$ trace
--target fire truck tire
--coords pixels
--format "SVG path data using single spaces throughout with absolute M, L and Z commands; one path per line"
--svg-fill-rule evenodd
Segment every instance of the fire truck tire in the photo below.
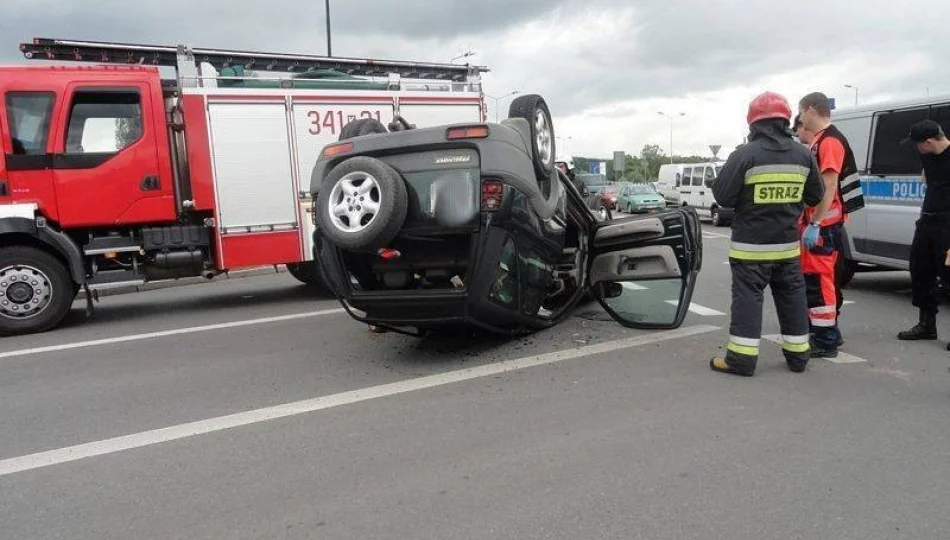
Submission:
M 322 275 L 318 265 L 315 261 L 307 261 L 299 263 L 289 263 L 286 265 L 289 273 L 297 280 L 306 285 L 323 289 L 328 289 Z
M 55 256 L 43 250 L 27 246 L 12 246 L 0 248 L 0 311 L 0 335 L 7 336 L 44 332 L 58 325 L 69 311 L 77 293 L 78 288 L 72 280 L 65 264 Z
M 341 163 L 330 172 L 325 181 L 325 186 L 318 194 L 316 220 L 322 235 L 338 248 L 353 250 L 375 250 L 386 246 L 394 239 L 404 224 L 408 209 L 408 197 L 406 185 L 397 172 L 385 163 L 371 157 L 357 156 Z
M 508 118 L 522 118 L 528 121 L 531 130 L 532 148 L 532 153 L 535 170 L 539 178 L 549 178 L 554 169 L 556 152 L 554 128 L 550 112 L 543 98 L 539 95 L 530 94 L 515 98 L 509 108 Z
M 365 135 L 383 133 L 388 133 L 387 128 L 380 122 L 374 119 L 367 118 L 364 118 L 348 122 L 342 129 L 339 137 L 339 141 Z

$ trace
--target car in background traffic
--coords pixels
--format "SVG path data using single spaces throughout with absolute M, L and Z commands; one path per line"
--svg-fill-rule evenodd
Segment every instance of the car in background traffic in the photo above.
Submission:
M 625 186 L 620 190 L 616 208 L 620 211 L 628 213 L 652 213 L 662 210 L 666 207 L 666 202 L 663 196 L 659 194 L 651 184 L 630 184 Z

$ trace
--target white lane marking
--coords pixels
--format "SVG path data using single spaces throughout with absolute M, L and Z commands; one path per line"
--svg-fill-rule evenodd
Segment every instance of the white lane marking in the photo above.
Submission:
M 0 353 L 0 359 L 51 352 L 119 343 L 202 332 L 293 320 L 331 315 L 345 312 L 343 308 L 325 310 L 230 322 L 196 327 L 129 335 L 103 339 L 78 342 L 9 351 Z
M 830 362 L 838 364 L 844 364 L 865 363 L 868 361 L 859 357 L 839 351 L 837 357 L 824 359 Z M 780 345 L 782 344 L 781 335 L 764 335 L 763 338 Z
M 0 476 L 143 447 L 214 432 L 361 402 L 514 371 L 665 341 L 716 331 L 719 327 L 707 325 L 697 325 L 673 330 L 646 334 L 630 338 L 536 355 L 355 390 L 192 422 L 83 444 L 0 460 Z
M 850 305 L 855 303 L 855 301 L 849 300 L 843 300 L 843 305 Z
M 697 303 L 691 303 L 689 307 L 689 311 L 695 314 L 703 316 L 722 316 L 726 315 L 726 314 L 717 310 L 696 304 Z M 681 303 L 677 300 L 667 300 L 666 303 L 677 306 Z
M 622 287 L 626 288 L 630 290 L 639 291 L 644 290 L 648 290 L 648 287 L 636 283 L 630 282 L 621 282 Z

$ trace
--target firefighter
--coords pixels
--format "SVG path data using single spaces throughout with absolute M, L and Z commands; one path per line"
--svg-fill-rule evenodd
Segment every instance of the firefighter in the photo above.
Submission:
M 812 133 L 811 151 L 816 157 L 825 189 L 825 195 L 819 207 L 805 211 L 802 223 L 802 233 L 805 250 L 802 255 L 801 261 L 806 283 L 813 357 L 835 358 L 843 341 L 838 322 L 843 300 L 838 272 L 843 236 L 842 231 L 847 215 L 863 207 L 864 203 L 855 158 L 846 137 L 831 121 L 830 99 L 822 93 L 814 92 L 803 97 L 799 103 L 799 115 L 804 129 Z
M 810 357 L 809 330 L 804 280 L 799 260 L 801 249 L 798 225 L 804 206 L 816 206 L 822 199 L 824 191 L 815 160 L 807 148 L 792 139 L 790 130 L 791 108 L 785 97 L 767 91 L 753 99 L 749 106 L 747 120 L 750 130 L 748 142 L 730 155 L 712 189 L 719 206 L 735 208 L 729 257 L 732 274 L 732 298 L 730 332 L 726 355 L 710 360 L 711 370 L 752 377 L 758 359 L 761 333 L 763 292 L 767 286 L 771 288 L 781 328 L 783 353 L 789 370 L 800 373 L 805 370 Z

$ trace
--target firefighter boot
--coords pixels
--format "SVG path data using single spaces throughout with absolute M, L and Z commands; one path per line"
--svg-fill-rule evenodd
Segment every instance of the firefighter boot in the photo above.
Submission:
M 753 376 L 756 364 L 756 359 L 751 357 L 745 357 L 745 355 L 738 355 L 734 354 L 729 350 L 724 357 L 715 357 L 710 360 L 710 368 L 714 371 L 748 377 Z
M 898 340 L 935 340 L 938 338 L 936 326 L 936 314 L 930 311 L 920 310 L 919 323 L 909 330 L 898 333 Z

